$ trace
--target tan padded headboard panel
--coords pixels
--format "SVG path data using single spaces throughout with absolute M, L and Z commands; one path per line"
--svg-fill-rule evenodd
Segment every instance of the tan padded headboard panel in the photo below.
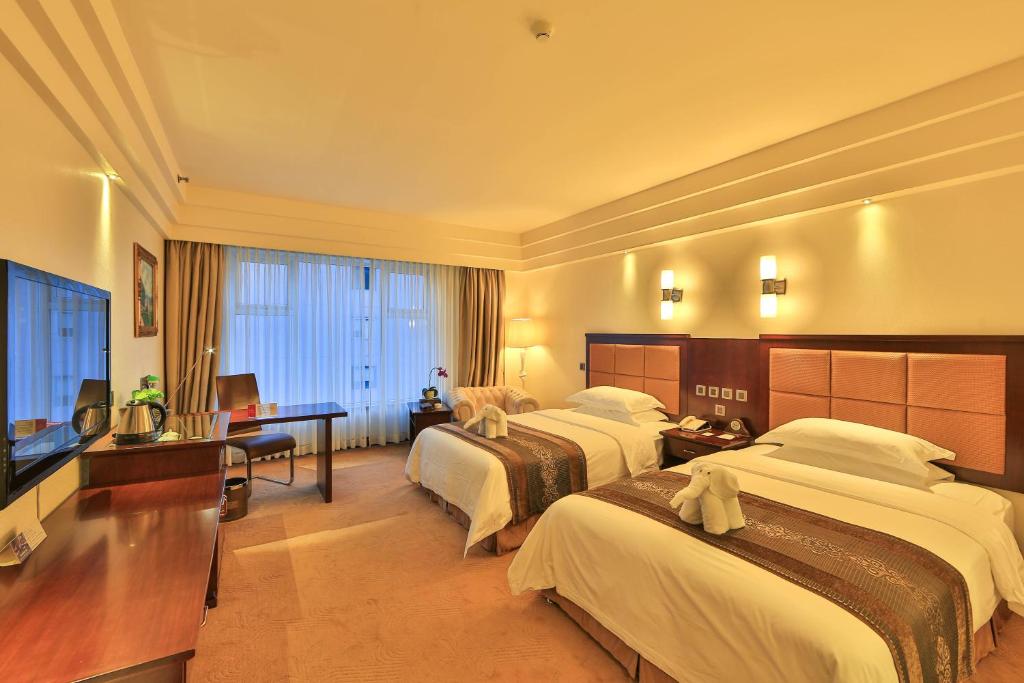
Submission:
M 1005 470 L 1006 413 L 1005 408 L 1006 356 L 962 354 L 908 354 L 908 401 L 907 432 L 957 452 L 956 465 L 995 474 L 1003 474 Z
M 649 345 L 589 344 L 589 386 L 609 385 L 643 392 L 653 396 L 666 405 L 665 412 L 677 416 L 680 411 L 680 347 L 675 345 Z
M 996 355 L 898 353 L 805 349 L 771 348 L 770 353 L 769 398 L 769 427 L 773 428 L 799 417 L 827 417 L 877 426 L 918 436 L 956 453 L 956 467 L 997 474 L 1005 473 L 1006 405 L 1006 356 Z

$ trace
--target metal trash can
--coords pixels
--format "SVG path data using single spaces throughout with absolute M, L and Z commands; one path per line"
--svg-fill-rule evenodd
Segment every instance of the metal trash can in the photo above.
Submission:
M 225 489 L 221 515 L 221 520 L 226 522 L 236 520 L 246 516 L 248 504 L 248 490 L 247 479 L 243 477 L 233 477 L 225 479 Z

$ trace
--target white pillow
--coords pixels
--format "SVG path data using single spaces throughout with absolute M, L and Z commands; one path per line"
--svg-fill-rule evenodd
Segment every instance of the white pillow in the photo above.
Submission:
M 770 457 L 817 467 L 825 469 L 925 490 L 940 482 L 953 480 L 953 474 L 931 463 L 913 459 L 901 461 L 889 459 L 877 459 L 850 457 L 848 453 L 837 452 L 794 445 L 785 445 L 765 455 Z
M 604 418 L 632 425 L 637 425 L 654 422 L 660 422 L 667 421 L 667 416 L 663 413 L 657 410 L 646 410 L 633 413 L 605 408 L 599 405 L 589 404 L 584 404 L 575 409 L 575 412 Z
M 1004 497 L 994 492 L 975 485 L 957 482 L 941 482 L 931 486 L 931 490 L 936 494 L 970 504 L 1002 520 L 1013 531 L 1015 527 L 1015 523 L 1012 503 Z
M 641 392 L 610 386 L 598 386 L 585 389 L 570 396 L 565 400 L 574 403 L 597 406 L 628 413 L 632 413 L 659 408 L 664 409 L 665 405 L 652 396 Z
M 757 442 L 800 446 L 846 453 L 853 457 L 870 457 L 865 454 L 870 452 L 875 460 L 916 460 L 923 462 L 943 459 L 954 460 L 955 453 L 915 436 L 863 424 L 825 418 L 800 418 L 776 428 L 758 438 Z

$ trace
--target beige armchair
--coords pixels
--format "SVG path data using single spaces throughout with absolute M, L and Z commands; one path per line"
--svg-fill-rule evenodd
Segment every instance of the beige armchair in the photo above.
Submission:
M 465 421 L 473 417 L 479 409 L 488 404 L 492 404 L 501 408 L 510 415 L 524 413 L 540 409 L 537 400 L 522 389 L 511 386 L 494 386 L 492 387 L 457 387 L 448 396 L 456 421 Z

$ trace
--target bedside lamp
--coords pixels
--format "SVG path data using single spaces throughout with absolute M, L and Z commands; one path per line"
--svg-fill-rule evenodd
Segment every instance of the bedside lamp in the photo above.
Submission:
M 535 335 L 532 320 L 529 318 L 513 318 L 509 322 L 506 338 L 506 347 L 520 350 L 521 368 L 519 376 L 524 385 L 527 374 L 526 369 L 526 352 L 528 347 L 536 345 Z

